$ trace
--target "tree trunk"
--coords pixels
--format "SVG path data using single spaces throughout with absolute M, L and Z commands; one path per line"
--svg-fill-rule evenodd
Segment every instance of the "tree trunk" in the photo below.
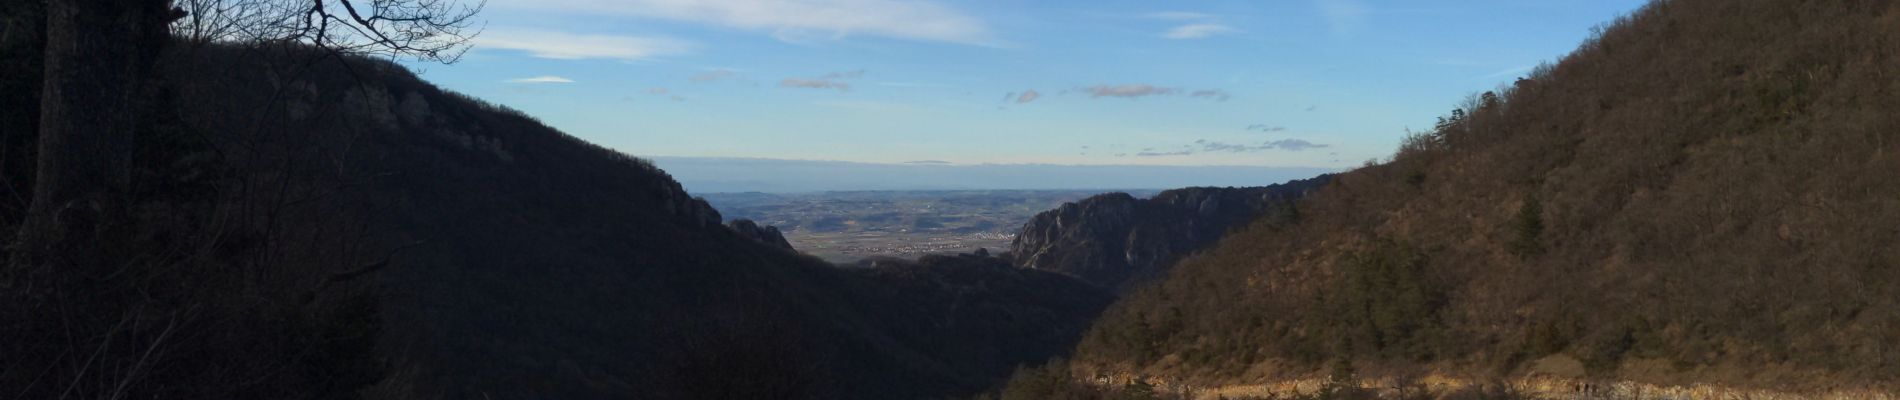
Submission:
M 44 54 L 43 40 L 44 24 L 43 1 L 0 2 L 0 53 L 0 227 L 4 227 L 4 233 L 15 233 L 24 217 L 30 195 L 37 140 L 41 85 L 44 76 L 41 61 Z
M 139 101 L 159 47 L 165 43 L 165 0 L 49 0 L 46 6 L 44 65 L 36 173 L 31 202 L 21 228 L 16 249 L 31 262 L 52 262 L 48 256 L 78 255 L 95 246 L 99 229 L 109 225 L 130 184 L 133 141 L 142 110 Z

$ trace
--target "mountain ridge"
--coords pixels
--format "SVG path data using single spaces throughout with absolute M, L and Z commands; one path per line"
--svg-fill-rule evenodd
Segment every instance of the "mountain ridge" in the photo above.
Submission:
M 78 393 L 149 398 L 921 398 L 974 394 L 1005 378 L 1017 364 L 1064 353 L 1112 296 L 1067 276 L 1008 268 L 992 257 L 932 258 L 871 271 L 842 269 L 791 250 L 771 227 L 723 223 L 720 213 L 649 162 L 574 138 L 517 111 L 437 88 L 390 61 L 347 56 L 293 44 L 230 45 L 174 43 L 158 61 L 149 119 L 141 126 L 131 194 L 95 248 L 69 249 L 138 265 L 33 272 L 8 264 L 0 317 L 23 323 L 1 325 L 0 385 L 25 398 L 60 398 L 66 385 L 33 384 L 39 381 L 92 382 L 102 368 L 153 373 L 111 376 L 77 388 Z M 32 57 L 8 58 L 6 88 L 21 83 L 12 71 L 37 68 Z M 31 169 L 8 157 L 7 185 L 30 183 Z M 31 141 L 7 131 L 7 154 L 30 154 Z M 69 354 L 96 353 L 110 364 L 67 363 Z M 6 109 L 9 129 L 30 111 L 29 107 Z M 19 210 L 7 208 L 0 221 L 17 224 Z M 983 345 L 1012 349 L 1007 353 L 972 351 Z M 35 93 L 6 92 L 8 104 Z
M 1893 388 L 1900 373 L 1900 353 L 1880 343 L 1897 343 L 1895 305 L 1900 257 L 1889 244 L 1899 238 L 1900 188 L 1884 176 L 1900 168 L 1892 107 L 1897 104 L 1900 6 L 1891 2 L 1662 0 L 1612 23 L 1569 55 L 1504 88 L 1471 97 L 1434 129 L 1408 138 L 1391 160 L 1338 175 L 1332 183 L 1299 203 L 1300 223 L 1280 227 L 1255 225 L 1178 264 L 1167 278 L 1111 306 L 1079 346 L 1073 369 L 1080 375 L 1115 371 L 1192 382 L 1231 384 L 1320 376 L 1326 365 L 1344 363 L 1382 373 L 1422 370 L 1481 378 L 1532 375 L 1673 385 L 1709 384 L 1802 391 L 1841 388 Z
M 1069 203 L 1036 215 L 1024 224 L 1011 246 L 1011 256 L 1020 267 L 1071 275 L 1101 286 L 1121 291 L 1159 276 L 1177 260 L 1212 244 L 1233 229 L 1264 219 L 1286 223 L 1298 218 L 1291 203 L 1327 182 L 1328 175 L 1260 187 L 1193 187 L 1163 191 L 1143 200 L 1124 193 L 1108 193 Z

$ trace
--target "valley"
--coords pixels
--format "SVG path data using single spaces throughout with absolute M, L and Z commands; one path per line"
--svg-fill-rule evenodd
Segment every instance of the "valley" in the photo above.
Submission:
M 499 2 L 492 32 L 477 0 L 43 1 L 0 2 L 0 190 L 0 340 L 0 399 L 828 399 L 1141 400 L 1900 399 L 1900 107 L 1900 0 L 1659 0 L 1429 4 L 1328 0 L 1308 9 L 1017 2 L 914 0 Z
M 994 253 L 1007 250 L 1024 223 L 1037 213 L 1100 193 L 1125 192 L 1138 197 L 1152 196 L 1157 190 L 945 190 L 941 191 L 839 191 L 796 193 L 710 193 L 702 196 L 728 219 L 748 219 L 779 228 L 794 248 L 833 263 L 850 264 L 871 257 L 890 257 L 912 259 L 928 254 L 952 254 L 973 252 L 982 248 Z

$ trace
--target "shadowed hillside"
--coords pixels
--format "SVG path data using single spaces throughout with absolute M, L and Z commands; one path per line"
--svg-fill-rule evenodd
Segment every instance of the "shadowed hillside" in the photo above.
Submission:
M 149 118 L 140 133 L 136 191 L 116 200 L 129 209 L 97 211 L 97 249 L 59 249 L 106 262 L 96 268 L 57 270 L 10 264 L 5 272 L 0 392 L 35 397 L 213 398 L 909 398 L 963 395 L 990 387 L 1018 364 L 1064 353 L 1111 297 L 1087 284 L 1059 275 L 1007 268 L 994 259 L 943 258 L 869 271 L 846 271 L 789 250 L 776 230 L 747 222 L 721 226 L 719 213 L 647 162 L 567 136 L 517 112 L 435 88 L 391 63 L 343 57 L 306 48 L 176 47 L 158 63 Z M 9 155 L 28 154 L 32 138 L 10 127 L 33 122 L 28 111 L 7 112 Z M 7 185 L 27 185 L 31 164 L 7 158 Z M 8 104 L 33 104 L 27 82 L 8 79 Z M 27 59 L 8 58 L 9 72 L 39 68 Z M 9 207 L 4 222 L 17 224 L 19 210 Z M 74 354 L 93 354 L 97 362 L 75 362 Z
M 1592 379 L 1624 379 L 1663 384 L 1707 383 L 1804 390 L 1900 385 L 1900 249 L 1900 179 L 1900 54 L 1900 4 L 1888 1 L 1797 1 L 1664 0 L 1612 23 L 1569 55 L 1508 87 L 1471 97 L 1433 130 L 1409 138 L 1392 160 L 1345 173 L 1300 203 L 1298 224 L 1255 224 L 1206 253 L 1183 261 L 1160 284 L 1128 295 L 1096 324 L 1077 354 L 1077 371 L 1123 371 L 1215 386 L 1314 375 L 1340 360 L 1376 374 L 1415 368 L 1471 377 L 1538 375 Z

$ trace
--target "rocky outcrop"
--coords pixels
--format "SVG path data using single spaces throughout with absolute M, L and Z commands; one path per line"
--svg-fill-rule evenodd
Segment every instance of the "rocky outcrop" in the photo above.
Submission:
M 794 250 L 780 230 L 774 226 L 761 226 L 748 219 L 737 219 L 727 223 L 726 226 L 741 237 L 773 247 L 790 251 Z
M 1212 244 L 1229 231 L 1267 215 L 1279 218 L 1294 217 L 1292 203 L 1309 191 L 1323 185 L 1329 175 L 1264 187 L 1232 188 L 1195 187 L 1165 191 L 1147 199 L 1138 199 L 1125 193 L 1102 194 L 1038 214 L 1025 224 L 1012 244 L 1012 253 L 1017 266 L 1071 275 L 1104 287 L 1121 290 L 1159 274 L 1180 258 Z

